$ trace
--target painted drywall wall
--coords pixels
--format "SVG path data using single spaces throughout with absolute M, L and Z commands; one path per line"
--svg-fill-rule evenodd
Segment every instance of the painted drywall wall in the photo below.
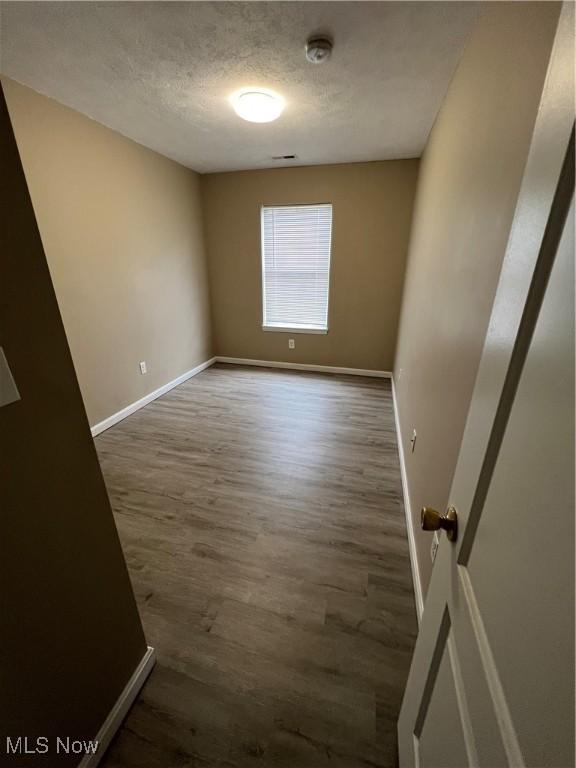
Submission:
M 493 300 L 510 229 L 559 14 L 559 3 L 490 3 L 484 7 L 440 111 L 423 156 L 414 215 L 395 366 L 396 390 L 421 581 L 426 592 L 431 572 L 431 535 L 420 531 L 419 511 L 424 504 L 443 511 L 446 507 Z M 416 448 L 411 454 L 410 439 L 414 428 L 417 432 Z
M 205 175 L 202 179 L 206 240 L 209 262 L 215 354 L 226 356 L 382 370 L 392 370 L 411 219 L 418 170 L 418 160 L 382 162 L 251 171 Z M 301 204 L 329 202 L 333 205 L 332 249 L 328 335 L 292 334 L 262 330 L 260 207 L 269 204 Z M 289 336 L 295 339 L 295 350 L 288 350 Z
M 90 423 L 94 425 L 211 357 L 209 296 L 201 214 L 200 176 L 85 117 L 11 80 L 3 79 L 6 98 L 42 239 Z M 147 362 L 148 374 L 141 375 L 138 362 Z
M 75 766 L 81 758 L 76 754 L 56 756 L 56 738 L 93 739 L 146 651 L 146 644 L 79 389 L 4 99 L 0 90 L 0 138 L 2 162 L 0 219 L 0 342 L 21 398 L 0 407 L 0 507 L 2 518 L 0 613 L 1 617 L 0 764 L 27 768 L 52 765 Z M 34 748 L 36 737 L 47 737 L 48 754 L 7 754 L 7 736 L 16 744 L 18 737 L 28 737 L 28 748 Z

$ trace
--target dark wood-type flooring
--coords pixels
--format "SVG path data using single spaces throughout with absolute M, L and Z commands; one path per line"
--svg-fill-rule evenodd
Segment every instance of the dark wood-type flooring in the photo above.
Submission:
M 95 439 L 147 637 L 157 653 L 158 663 L 102 763 L 105 768 L 249 767 L 330 768 L 386 767 L 396 765 L 396 722 L 416 634 L 416 622 L 402 499 L 390 382 L 386 380 L 220 365 L 206 370 Z

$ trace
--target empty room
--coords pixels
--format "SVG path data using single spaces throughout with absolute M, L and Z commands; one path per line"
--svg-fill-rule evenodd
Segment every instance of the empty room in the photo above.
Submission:
M 87 2 L 0 2 L 0 133 L 2 146 L 0 260 L 0 766 L 23 768 L 568 768 L 575 763 L 575 550 L 574 118 L 575 7 L 573 2 L 314 2 Z

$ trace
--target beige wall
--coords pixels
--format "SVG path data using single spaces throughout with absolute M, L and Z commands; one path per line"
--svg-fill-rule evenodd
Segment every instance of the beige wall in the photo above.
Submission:
M 203 240 L 199 175 L 125 138 L 82 115 L 5 78 L 3 82 L 6 97 L 36 216 L 90 423 L 95 424 L 211 357 L 209 300 Z M 141 376 L 138 364 L 146 360 L 149 373 Z
M 147 649 L 94 445 L 89 428 L 25 180 L 3 98 L 0 91 L 0 155 L 2 159 L 2 183 L 0 187 L 0 341 L 22 399 L 0 408 L 0 476 L 2 523 L 0 611 L 1 618 L 2 683 L 0 697 L 0 752 L 5 753 L 6 737 L 28 736 L 31 748 L 37 736 L 49 737 L 50 755 L 4 757 L 0 763 L 25 768 L 78 765 L 79 756 L 52 758 L 56 736 L 78 739 L 94 738 Z
M 213 328 L 216 355 L 384 370 L 392 370 L 411 216 L 418 169 L 418 160 L 395 161 L 212 174 L 202 177 L 205 224 L 211 283 Z M 328 335 L 313 335 L 262 331 L 260 224 L 260 206 L 267 204 L 298 204 L 330 201 L 333 205 L 332 265 Z M 296 350 L 288 350 L 288 338 L 295 338 Z
M 414 218 L 395 366 L 395 378 L 420 572 L 426 590 L 431 570 L 429 551 L 432 536 L 419 531 L 419 510 L 423 504 L 445 510 L 497 282 L 507 242 L 559 12 L 558 3 L 494 3 L 484 7 L 432 131 L 422 162 Z M 410 452 L 410 438 L 414 427 L 418 435 L 414 454 Z

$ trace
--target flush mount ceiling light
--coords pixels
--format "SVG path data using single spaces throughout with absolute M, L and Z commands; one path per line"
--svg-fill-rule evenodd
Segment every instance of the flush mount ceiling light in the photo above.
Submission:
M 277 119 L 283 111 L 285 104 L 284 98 L 269 89 L 255 88 L 244 88 L 230 96 L 230 101 L 237 115 L 243 119 L 251 122 L 262 123 L 270 122 Z

